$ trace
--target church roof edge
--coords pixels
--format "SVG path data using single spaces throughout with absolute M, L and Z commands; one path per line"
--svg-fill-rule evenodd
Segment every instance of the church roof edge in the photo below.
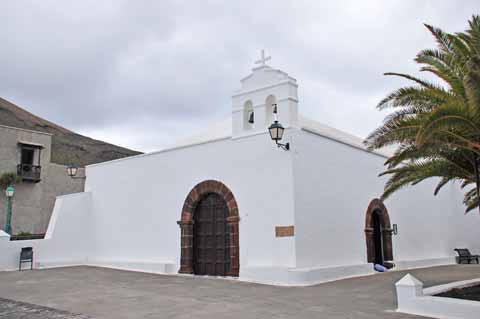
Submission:
M 276 86 L 283 84 L 290 83 L 296 87 L 298 87 L 298 84 L 287 79 L 288 80 L 285 80 L 274 83 L 260 87 L 254 88 L 255 89 L 243 90 L 241 89 L 234 92 L 232 96 L 233 97 L 239 96 L 250 93 L 263 90 Z
M 343 144 L 347 145 L 362 151 L 386 158 L 390 157 L 394 153 L 388 149 L 370 151 L 363 143 L 363 139 L 357 136 L 329 126 L 309 118 L 300 116 L 298 128 L 309 133 Z M 87 168 L 100 166 L 108 164 L 157 154 L 177 150 L 194 146 L 216 142 L 233 138 L 232 137 L 231 126 L 231 119 L 227 119 L 214 125 L 214 129 L 205 131 L 202 135 L 192 137 L 160 150 L 152 152 L 95 164 L 88 165 Z M 267 134 L 266 130 L 264 133 Z

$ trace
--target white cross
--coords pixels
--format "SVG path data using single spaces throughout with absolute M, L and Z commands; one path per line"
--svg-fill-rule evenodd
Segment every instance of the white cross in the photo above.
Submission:
M 261 56 L 260 60 L 256 61 L 255 60 L 255 64 L 261 64 L 259 65 L 264 66 L 266 65 L 266 61 L 270 60 L 271 58 L 271 56 L 266 57 L 265 54 L 265 52 L 263 48 L 261 51 Z

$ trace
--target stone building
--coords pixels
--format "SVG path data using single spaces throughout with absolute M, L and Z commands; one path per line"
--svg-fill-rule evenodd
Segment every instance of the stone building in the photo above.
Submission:
M 13 202 L 12 227 L 12 234 L 24 233 L 39 234 L 45 234 L 55 202 L 56 196 L 84 191 L 84 183 L 82 179 L 71 179 L 66 173 L 66 167 L 51 162 L 51 149 L 52 135 L 47 133 L 0 125 L 0 174 L 12 172 L 17 174 L 21 179 L 21 183 L 15 185 L 16 190 Z M 3 228 L 6 216 L 6 198 L 3 188 L 0 192 L 0 224 Z

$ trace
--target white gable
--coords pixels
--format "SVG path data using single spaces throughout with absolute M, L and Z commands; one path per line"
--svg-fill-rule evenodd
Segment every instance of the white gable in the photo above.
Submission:
M 282 82 L 290 81 L 296 84 L 296 79 L 290 77 L 287 73 L 277 69 L 274 69 L 269 66 L 262 66 L 253 69 L 251 74 L 241 80 L 241 89 L 233 95 L 240 95 L 252 90 L 263 88 L 281 83 Z

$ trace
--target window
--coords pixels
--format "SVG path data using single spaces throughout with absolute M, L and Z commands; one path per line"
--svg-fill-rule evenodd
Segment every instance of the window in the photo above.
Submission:
M 17 175 L 21 177 L 25 181 L 36 182 L 40 182 L 41 168 L 40 164 L 42 145 L 26 143 L 27 142 L 19 142 L 19 163 L 17 166 Z
M 23 147 L 21 149 L 21 164 L 28 165 L 33 165 L 34 161 L 35 150 L 33 148 Z

